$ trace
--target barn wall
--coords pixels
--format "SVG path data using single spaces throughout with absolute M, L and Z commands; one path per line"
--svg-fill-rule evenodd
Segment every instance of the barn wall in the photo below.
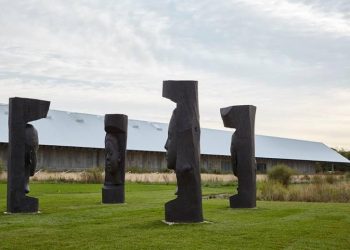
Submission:
M 57 147 L 45 146 L 40 146 L 38 153 L 38 164 L 37 168 L 40 169 L 40 168 L 54 170 L 79 170 L 84 169 L 101 166 L 104 166 L 104 151 L 100 149 L 78 148 Z
M 59 171 L 74 170 L 81 170 L 93 167 L 100 166 L 104 166 L 104 151 L 101 149 L 75 148 L 62 147 L 54 146 L 48 146 L 40 145 L 38 152 L 37 159 L 37 169 L 55 170 Z M 0 143 L 0 160 L 7 166 L 7 144 Z
M 8 151 L 7 151 L 8 149 L 7 144 L 3 143 L 0 143 L 0 165 L 4 165 L 3 166 L 5 169 L 7 165 L 7 157 Z
M 38 153 L 38 165 L 37 169 L 44 169 L 60 171 L 73 170 L 81 170 L 99 166 L 104 167 L 104 149 L 94 149 L 82 148 L 64 147 L 44 146 L 40 145 Z M 166 170 L 167 163 L 166 162 L 165 153 L 161 152 L 127 151 L 126 170 L 131 171 L 158 172 Z M 232 173 L 231 160 L 229 156 L 201 155 L 201 172 L 224 173 Z M 314 173 L 316 162 L 302 161 L 282 160 L 257 158 L 258 167 L 265 166 L 266 170 L 277 164 L 285 164 L 295 169 L 300 173 Z M 0 143 L 0 159 L 6 167 L 7 153 L 7 144 L 3 143 Z
M 257 164 L 265 164 L 266 166 L 266 170 L 268 170 L 274 166 L 280 164 L 284 164 L 296 170 L 298 173 L 303 174 L 312 174 L 316 172 L 316 162 L 306 161 L 287 160 L 273 159 L 257 158 Z
M 150 171 L 154 172 L 155 171 L 161 172 L 167 169 L 167 163 L 165 153 L 161 152 L 156 152 L 134 151 L 128 151 L 127 156 L 127 170 L 139 170 L 147 172 Z M 202 172 L 218 172 L 222 171 L 222 161 L 228 161 L 230 164 L 230 157 L 223 156 L 207 155 L 201 155 L 200 165 Z
M 166 160 L 165 153 L 159 152 L 134 151 L 133 151 L 128 151 L 127 154 L 127 158 L 126 165 L 127 171 L 135 171 L 154 172 L 158 172 L 163 171 L 167 169 L 167 164 Z
M 231 161 L 231 157 L 227 156 L 207 155 L 201 155 L 201 168 L 202 172 L 217 173 L 232 173 Z
M 271 159 L 257 158 L 257 164 L 261 166 L 261 165 L 265 166 L 264 171 L 259 171 L 262 173 L 266 173 L 266 171 L 276 165 L 280 164 L 284 164 L 294 169 L 301 174 L 311 174 L 315 173 L 316 167 L 316 162 L 307 161 L 287 160 Z M 231 157 L 227 156 L 202 155 L 201 160 L 202 166 L 205 170 L 209 172 L 228 173 L 232 173 L 232 168 Z

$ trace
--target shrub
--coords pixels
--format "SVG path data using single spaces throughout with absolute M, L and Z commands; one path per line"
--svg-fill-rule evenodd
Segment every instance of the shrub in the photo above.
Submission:
M 269 180 L 278 182 L 284 185 L 284 186 L 288 186 L 291 180 L 291 176 L 296 173 L 295 172 L 295 171 L 286 165 L 282 164 L 278 165 L 277 165 L 268 170 L 267 175 L 268 173 L 268 178 Z
M 100 167 L 96 167 L 89 169 L 82 173 L 81 180 L 86 183 L 103 183 L 103 174 L 104 168 Z

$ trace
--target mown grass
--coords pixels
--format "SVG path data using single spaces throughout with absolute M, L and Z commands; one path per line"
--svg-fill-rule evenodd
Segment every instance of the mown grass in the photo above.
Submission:
M 174 197 L 175 185 L 128 183 L 126 187 L 126 204 L 120 205 L 101 205 L 101 184 L 44 184 L 36 183 L 31 185 L 31 195 L 39 198 L 41 214 L 31 215 L 18 214 L 14 215 L 0 214 L 0 249 L 182 249 L 338 249 L 350 249 L 350 204 L 326 203 L 269 202 L 258 202 L 257 209 L 229 209 L 227 199 L 213 199 L 203 200 L 205 219 L 213 223 L 178 225 L 168 226 L 161 222 L 164 216 L 164 203 Z M 233 186 L 203 187 L 203 195 L 226 193 L 233 193 Z M 0 210 L 5 211 L 6 184 L 0 184 Z

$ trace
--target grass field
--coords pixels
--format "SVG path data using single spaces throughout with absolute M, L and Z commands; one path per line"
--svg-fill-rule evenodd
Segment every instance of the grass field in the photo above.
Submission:
M 264 202 L 258 202 L 258 209 L 229 209 L 227 199 L 208 199 L 203 200 L 205 219 L 212 223 L 199 224 L 175 225 L 169 226 L 160 221 L 164 218 L 164 203 L 174 197 L 175 185 L 149 184 L 126 184 L 126 204 L 120 205 L 102 205 L 100 201 L 101 197 L 101 185 L 89 184 L 44 184 L 36 183 L 31 185 L 31 195 L 39 198 L 41 214 L 29 215 L 20 214 L 12 215 L 0 214 L 0 249 L 144 249 L 300 249 L 350 249 L 350 205 L 333 203 Z M 203 195 L 233 192 L 233 186 L 203 187 Z M 6 184 L 0 184 L 0 211 L 6 211 Z

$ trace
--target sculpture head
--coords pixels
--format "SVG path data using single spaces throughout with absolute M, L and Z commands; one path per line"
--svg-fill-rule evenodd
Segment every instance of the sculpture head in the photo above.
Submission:
M 125 176 L 125 162 L 126 148 L 127 136 L 128 116 L 121 114 L 106 114 L 104 122 L 106 134 L 105 139 L 105 180 L 104 184 L 108 186 L 109 185 L 119 185 L 124 184 Z
M 170 169 L 176 169 L 177 148 L 177 144 L 176 127 L 176 108 L 173 112 L 169 125 L 168 132 L 168 137 L 165 146 L 166 151 L 167 167 Z
M 255 117 L 256 107 L 251 105 L 239 105 L 237 106 L 232 106 L 224 108 L 221 108 L 220 111 L 225 128 L 226 127 L 238 129 L 240 129 L 239 126 L 249 126 L 249 124 L 252 124 L 252 120 L 251 122 L 252 117 Z
M 31 171 L 29 171 L 31 176 L 33 175 L 36 167 L 37 161 L 37 157 L 36 157 L 39 146 L 38 138 L 38 134 L 37 131 L 34 126 L 30 124 L 26 124 L 25 135 L 25 168 L 29 169 Z
M 113 174 L 117 172 L 119 165 L 121 161 L 121 155 L 120 148 L 117 137 L 116 135 L 109 133 L 107 133 L 105 139 L 105 167 L 106 175 L 109 174 L 113 175 Z
M 167 166 L 169 169 L 173 169 L 180 172 L 186 169 L 189 170 L 195 165 L 196 157 L 189 149 L 193 149 L 193 146 L 199 150 L 199 139 L 200 133 L 199 122 L 198 99 L 198 81 L 171 81 L 163 81 L 163 97 L 167 98 L 176 103 L 176 107 L 173 113 L 169 124 L 167 141 L 165 145 L 167 161 Z

